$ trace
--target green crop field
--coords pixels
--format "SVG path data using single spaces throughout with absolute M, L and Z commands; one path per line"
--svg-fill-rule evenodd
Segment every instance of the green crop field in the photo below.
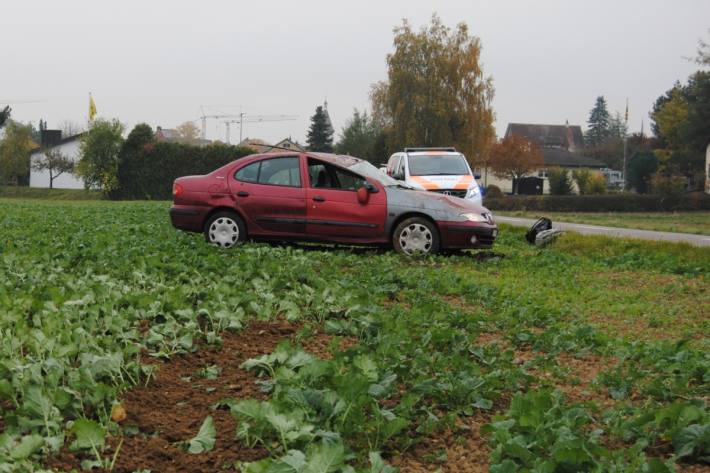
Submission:
M 710 250 L 682 245 L 564 235 L 551 246 L 540 250 L 523 242 L 523 229 L 503 227 L 495 250 L 447 257 L 407 258 L 382 250 L 304 245 L 278 246 L 250 243 L 228 252 L 207 245 L 201 235 L 178 232 L 169 225 L 166 202 L 67 202 L 0 200 L 0 472 L 88 470 L 126 472 L 204 471 L 295 472 L 518 472 L 635 472 L 710 471 L 710 319 Z

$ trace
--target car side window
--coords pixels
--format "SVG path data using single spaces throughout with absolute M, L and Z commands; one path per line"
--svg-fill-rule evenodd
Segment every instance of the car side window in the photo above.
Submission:
M 261 163 L 261 161 L 247 165 L 243 167 L 237 171 L 235 175 L 235 179 L 245 182 L 256 183 L 258 178 L 259 170 Z
M 299 163 L 299 157 L 285 157 L 281 158 L 268 159 L 261 161 L 261 167 L 258 178 L 258 184 L 277 185 L 295 187 L 301 187 Z
M 236 172 L 235 179 L 245 182 L 269 185 L 273 185 L 293 187 L 301 187 L 300 169 L 298 157 L 285 157 L 281 158 L 266 159 L 247 165 Z
M 308 159 L 308 171 L 311 188 L 350 190 L 354 191 L 363 185 L 364 179 L 360 176 L 330 164 L 315 160 Z

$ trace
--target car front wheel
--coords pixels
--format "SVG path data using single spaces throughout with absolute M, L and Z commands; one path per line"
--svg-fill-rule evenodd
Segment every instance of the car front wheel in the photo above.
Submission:
M 246 229 L 242 220 L 236 213 L 223 211 L 216 213 L 208 219 L 205 225 L 204 232 L 206 241 L 226 249 L 231 248 L 243 242 L 246 238 Z
M 392 241 L 394 249 L 399 253 L 409 255 L 422 254 L 420 255 L 434 254 L 439 251 L 439 237 L 437 229 L 431 221 L 421 217 L 413 217 L 404 220 L 397 226 L 393 234 Z

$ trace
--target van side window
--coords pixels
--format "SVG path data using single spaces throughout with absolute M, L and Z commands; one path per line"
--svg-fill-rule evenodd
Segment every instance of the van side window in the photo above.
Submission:
M 406 176 L 405 171 L 405 157 L 403 156 L 402 155 L 397 169 L 397 173 L 403 178 Z

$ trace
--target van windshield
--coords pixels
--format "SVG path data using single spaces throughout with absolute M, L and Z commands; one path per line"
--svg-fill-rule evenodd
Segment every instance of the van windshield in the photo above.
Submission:
M 469 169 L 463 156 L 459 154 L 453 155 L 431 155 L 417 154 L 415 155 L 409 155 L 409 175 L 414 176 L 439 175 L 469 175 Z

